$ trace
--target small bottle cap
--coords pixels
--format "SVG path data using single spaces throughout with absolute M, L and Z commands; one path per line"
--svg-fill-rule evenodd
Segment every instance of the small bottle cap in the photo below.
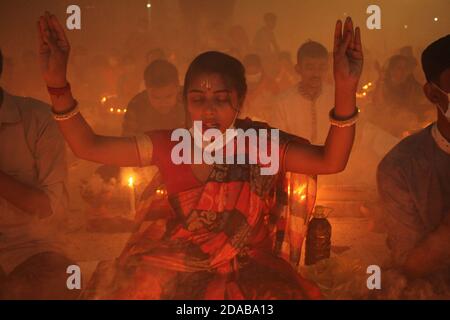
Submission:
M 325 211 L 326 208 L 323 206 L 318 206 L 320 205 L 316 206 L 313 213 L 313 217 L 316 218 L 326 218 L 327 216 L 326 212 Z

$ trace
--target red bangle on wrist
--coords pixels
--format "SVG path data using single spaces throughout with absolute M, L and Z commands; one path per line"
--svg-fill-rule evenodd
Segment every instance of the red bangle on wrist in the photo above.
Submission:
M 67 85 L 63 87 L 58 88 L 50 87 L 47 86 L 47 89 L 50 95 L 53 95 L 58 97 L 63 95 L 71 90 L 71 87 L 69 82 L 67 82 Z

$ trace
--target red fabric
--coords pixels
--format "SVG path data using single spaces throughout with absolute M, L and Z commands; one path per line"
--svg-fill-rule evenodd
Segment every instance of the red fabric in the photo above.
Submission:
M 201 186 L 201 182 L 195 177 L 189 164 L 183 164 L 175 165 L 171 159 L 171 151 L 174 146 L 180 142 L 170 140 L 171 134 L 171 130 L 158 130 L 147 133 L 152 140 L 153 148 L 152 163 L 158 167 L 160 171 L 169 195 L 172 195 L 193 188 Z
M 120 273 L 125 280 L 115 280 L 122 287 L 120 292 L 139 292 L 144 295 L 153 286 L 160 288 L 171 286 L 164 293 L 175 299 L 195 296 L 195 299 L 265 299 L 272 298 L 287 299 L 318 298 L 321 294 L 316 287 L 299 276 L 289 263 L 273 253 L 270 228 L 267 222 L 278 181 L 278 175 L 261 176 L 259 166 L 215 165 L 207 182 L 203 184 L 196 179 L 189 164 L 174 165 L 170 158 L 171 150 L 175 143 L 170 141 L 170 131 L 157 131 L 149 133 L 154 145 L 153 163 L 158 165 L 169 195 L 175 218 L 166 224 L 168 229 L 165 236 L 158 241 L 149 241 L 146 231 L 133 236 L 133 240 L 121 256 L 122 265 L 127 271 L 136 268 L 143 271 L 140 275 L 146 281 L 137 281 L 137 275 L 127 272 Z M 280 155 L 288 143 L 285 135 L 280 143 Z

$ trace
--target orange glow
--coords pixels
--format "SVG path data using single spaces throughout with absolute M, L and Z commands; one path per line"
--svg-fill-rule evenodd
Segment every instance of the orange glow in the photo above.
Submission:
M 133 176 L 130 176 L 128 179 L 128 185 L 131 189 L 132 187 L 133 189 L 134 185 L 135 180 Z
M 302 195 L 306 187 L 306 184 L 302 184 L 302 185 L 296 188 L 295 187 L 294 194 L 295 195 Z

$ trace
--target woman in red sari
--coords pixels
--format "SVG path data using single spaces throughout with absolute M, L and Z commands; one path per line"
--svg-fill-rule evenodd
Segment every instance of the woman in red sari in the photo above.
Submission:
M 286 171 L 311 175 L 336 173 L 345 169 L 352 147 L 358 110 L 355 104 L 355 95 L 363 61 L 359 28 L 354 29 L 351 19 L 336 22 L 334 45 L 334 73 L 336 85 L 335 105 L 330 114 L 331 125 L 325 146 L 314 146 L 300 138 L 279 132 L 279 169 L 273 175 L 261 175 L 261 162 L 244 164 L 174 164 L 170 153 L 177 142 L 171 141 L 171 130 L 149 132 L 144 135 L 132 138 L 102 136 L 95 134 L 79 112 L 66 78 L 66 70 L 70 47 L 63 30 L 55 16 L 46 13 L 39 21 L 40 56 L 43 73 L 51 97 L 54 116 L 64 137 L 75 154 L 83 159 L 116 166 L 136 166 L 157 165 L 166 186 L 174 217 L 168 222 L 164 233 L 158 237 L 144 232 L 134 236 L 113 268 L 103 269 L 100 265 L 93 280 L 85 294 L 86 298 L 143 299 L 284 299 L 320 298 L 320 293 L 314 285 L 301 278 L 287 262 L 273 254 L 267 218 L 275 197 L 275 189 L 279 179 Z M 255 129 L 268 128 L 267 125 L 237 118 L 246 94 L 245 70 L 240 62 L 234 58 L 219 52 L 207 52 L 197 57 L 190 66 L 185 77 L 184 98 L 190 121 L 202 121 L 205 129 L 215 128 L 224 134 L 228 128 Z M 253 146 L 249 145 L 243 151 L 247 156 Z

